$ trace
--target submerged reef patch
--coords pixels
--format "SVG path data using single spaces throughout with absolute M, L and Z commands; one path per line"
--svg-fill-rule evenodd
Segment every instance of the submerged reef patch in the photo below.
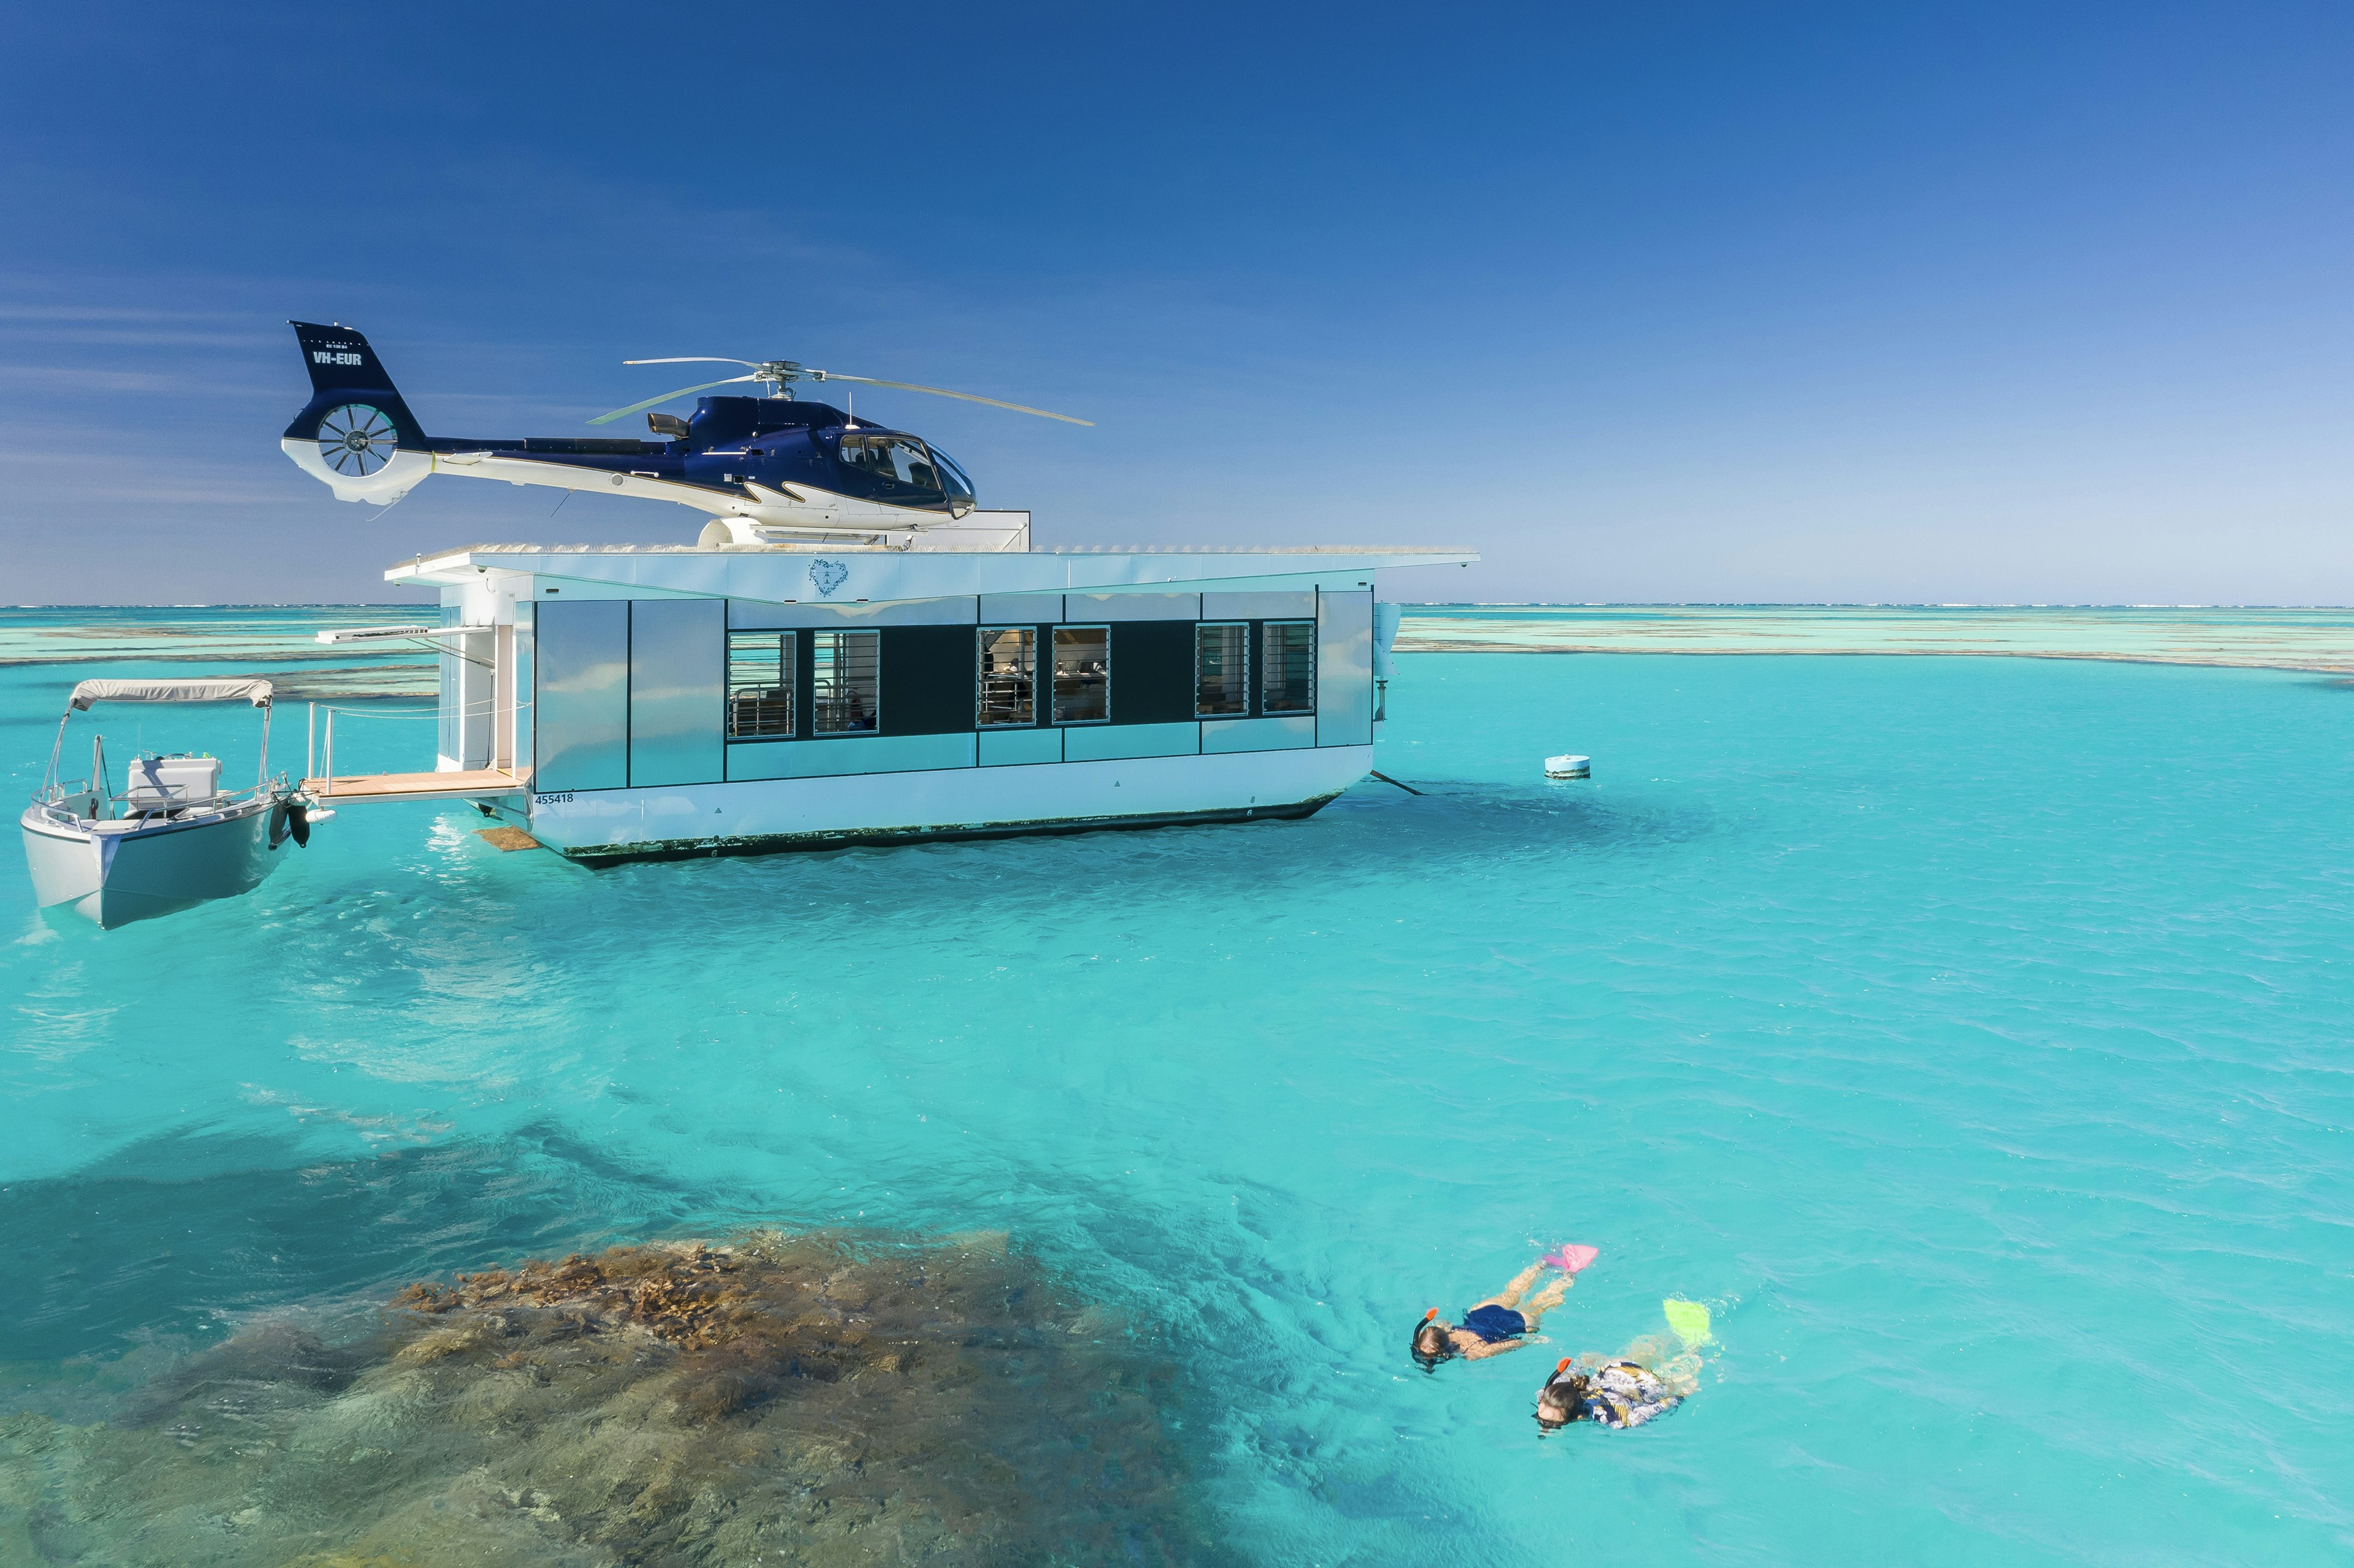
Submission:
M 184 1361 L 127 1398 L 111 1420 L 78 1425 L 36 1413 L 0 1417 L 0 1562 L 327 1568 L 331 1564 L 582 1564 L 1194 1563 L 1220 1560 L 1177 1449 L 1174 1370 L 1114 1311 L 1072 1303 L 1045 1268 L 991 1233 L 917 1245 L 828 1233 L 760 1233 L 725 1244 L 640 1244 L 413 1285 L 396 1295 L 376 1332 L 339 1346 L 282 1320 L 259 1325 Z

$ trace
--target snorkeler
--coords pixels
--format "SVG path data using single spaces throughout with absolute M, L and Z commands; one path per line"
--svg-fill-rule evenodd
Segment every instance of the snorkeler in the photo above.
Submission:
M 1621 1430 L 1639 1425 L 1680 1405 L 1690 1389 L 1671 1385 L 1649 1370 L 1630 1360 L 1607 1362 L 1587 1371 L 1575 1371 L 1575 1358 L 1563 1358 L 1536 1397 L 1536 1418 L 1541 1429 L 1550 1433 L 1578 1420 Z
M 1460 1325 L 1450 1326 L 1438 1321 L 1438 1308 L 1428 1308 L 1410 1341 L 1413 1357 L 1426 1371 L 1433 1371 L 1439 1362 L 1458 1355 L 1469 1360 L 1504 1353 L 1530 1341 L 1522 1337 L 1533 1332 L 1546 1311 L 1560 1304 L 1574 1281 L 1574 1275 L 1594 1260 L 1596 1248 L 1565 1245 L 1558 1252 L 1540 1259 L 1518 1274 L 1501 1292 L 1479 1303 L 1466 1313 Z M 1523 1296 L 1549 1265 L 1563 1269 L 1558 1278 L 1523 1302 Z
M 1706 1304 L 1673 1296 L 1660 1303 L 1671 1335 L 1648 1335 L 1634 1341 L 1615 1361 L 1590 1360 L 1581 1368 L 1578 1358 L 1561 1359 L 1537 1395 L 1535 1415 L 1541 1429 L 1548 1434 L 1578 1420 L 1617 1429 L 1636 1427 L 1674 1408 L 1698 1390 L 1702 1350 L 1713 1340 L 1712 1316 Z

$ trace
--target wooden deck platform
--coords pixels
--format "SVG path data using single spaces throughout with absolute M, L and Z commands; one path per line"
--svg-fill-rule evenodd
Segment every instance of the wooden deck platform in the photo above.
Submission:
M 323 801 L 344 802 L 476 798 L 529 792 L 530 775 L 493 768 L 464 771 L 396 773 L 304 779 L 303 789 Z

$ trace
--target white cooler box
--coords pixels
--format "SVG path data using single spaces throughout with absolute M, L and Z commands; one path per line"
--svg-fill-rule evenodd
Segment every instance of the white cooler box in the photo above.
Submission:
M 134 758 L 129 765 L 127 803 L 132 810 L 155 810 L 211 802 L 217 796 L 220 764 L 218 758 L 184 756 Z

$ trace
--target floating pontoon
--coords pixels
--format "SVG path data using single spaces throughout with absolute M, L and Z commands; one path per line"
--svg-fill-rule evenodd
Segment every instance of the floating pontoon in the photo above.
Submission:
M 393 584 L 440 591 L 441 628 L 386 628 L 387 635 L 432 640 L 440 652 L 442 692 L 437 772 L 309 779 L 323 800 L 469 798 L 570 856 L 590 862 L 1126 826 L 1308 816 L 1368 772 L 1384 712 L 1391 615 L 1376 603 L 1378 571 L 1468 563 L 1468 551 L 1366 547 L 1032 551 L 1025 514 L 973 514 L 961 528 L 928 529 L 896 548 L 737 543 L 634 546 L 480 546 L 416 559 L 386 573 Z M 971 548 L 968 529 L 1005 535 Z

